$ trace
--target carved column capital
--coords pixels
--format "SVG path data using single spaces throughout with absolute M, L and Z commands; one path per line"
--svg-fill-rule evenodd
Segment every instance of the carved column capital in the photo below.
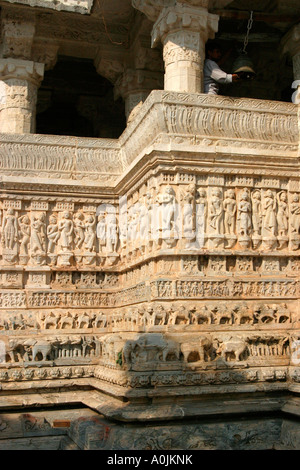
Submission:
M 150 0 L 132 0 L 133 7 L 144 13 L 151 21 L 156 21 L 163 8 L 169 7 L 173 8 L 177 5 L 186 5 L 200 7 L 208 8 L 210 0 Z
M 115 97 L 116 99 L 121 96 L 125 101 L 125 111 L 128 124 L 135 116 L 137 112 L 149 94 L 154 89 L 162 89 L 163 85 L 163 76 L 160 72 L 156 72 L 145 70 L 137 70 L 128 68 L 119 78 L 116 83 L 114 91 Z
M 178 3 L 173 7 L 169 7 L 163 9 L 154 25 L 152 33 L 152 47 L 154 47 L 160 39 L 164 45 L 169 35 L 182 32 L 192 32 L 197 33 L 205 43 L 209 38 L 213 38 L 218 29 L 218 24 L 219 16 L 208 13 L 207 9 L 202 6 L 195 7 L 188 4 Z
M 105 47 L 104 49 L 99 49 L 94 62 L 95 67 L 98 74 L 108 79 L 111 83 L 115 84 L 115 83 L 124 70 L 124 55 L 120 49 L 113 46 L 109 47 Z
M 33 62 L 41 63 L 44 64 L 45 70 L 49 70 L 53 69 L 56 64 L 57 60 L 57 56 L 59 47 L 58 44 L 53 43 L 46 41 L 38 41 L 33 44 L 32 49 L 32 55 L 31 55 Z
M 13 80 L 19 80 L 31 82 L 37 86 L 38 86 L 43 78 L 44 72 L 44 64 L 31 61 L 9 58 L 0 59 L 0 78 L 2 81 Z

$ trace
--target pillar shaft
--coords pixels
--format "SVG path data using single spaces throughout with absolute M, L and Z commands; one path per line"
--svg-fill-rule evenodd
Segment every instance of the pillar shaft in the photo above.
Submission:
M 28 61 L 16 59 L 0 59 L 0 132 L 7 133 L 18 133 L 22 134 L 35 132 L 35 113 L 38 88 L 43 77 L 44 69 L 44 64 Z
M 203 91 L 203 69 L 205 57 L 205 44 L 208 38 L 213 38 L 218 28 L 218 16 L 214 15 L 208 13 L 207 9 L 200 7 L 197 8 L 182 4 L 177 4 L 173 7 L 167 8 L 163 8 L 153 28 L 152 35 L 152 46 L 155 46 L 160 39 L 163 44 L 163 55 L 165 67 L 165 76 L 164 89 L 173 91 L 184 92 L 199 93 Z

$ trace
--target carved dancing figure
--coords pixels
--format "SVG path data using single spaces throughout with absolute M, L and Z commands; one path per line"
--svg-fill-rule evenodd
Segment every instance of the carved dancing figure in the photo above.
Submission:
M 46 228 L 45 219 L 45 214 L 43 213 L 36 216 L 38 217 L 34 216 L 33 219 L 31 229 L 32 227 L 31 234 L 31 252 L 34 253 L 41 253 L 45 251 Z
M 216 189 L 213 189 L 211 197 L 209 203 L 209 226 L 213 229 L 214 233 L 219 234 L 223 233 L 223 225 L 222 227 L 223 219 L 223 213 L 222 194 L 221 190 L 218 188 L 214 188 Z
M 225 231 L 226 234 L 235 234 L 236 216 L 237 206 L 235 198 L 235 192 L 233 189 L 229 189 L 226 194 L 226 197 L 224 201 L 223 200 L 223 205 L 225 213 L 224 221 Z
M 106 217 L 105 213 L 100 213 L 98 217 L 98 221 L 96 229 L 96 234 L 99 241 L 99 251 L 102 252 L 102 250 L 106 245 Z
M 194 205 L 195 201 L 195 196 L 196 188 L 194 182 L 187 187 L 182 199 L 184 203 L 183 210 L 183 233 L 185 237 L 190 239 L 194 237 L 195 223 L 195 209 Z
M 69 211 L 65 211 L 63 214 L 62 219 L 59 223 L 60 239 L 61 246 L 63 251 L 67 251 L 71 249 L 72 239 L 73 239 L 74 225 L 71 219 L 71 215 Z
M 268 232 L 264 235 L 268 235 L 275 236 L 276 224 L 276 200 L 271 190 L 267 190 L 264 197 L 263 202 L 262 212 L 263 218 L 263 227 L 266 232 Z
M 84 216 L 82 212 L 79 212 L 74 215 L 74 236 L 75 234 L 74 240 L 75 246 L 77 249 L 81 249 L 84 241 L 85 239 L 85 235 L 84 233 L 85 229 Z
M 118 239 L 118 225 L 116 219 L 116 215 L 114 214 L 109 214 L 107 218 L 107 247 L 108 253 L 115 253 L 117 249 Z
M 197 239 L 202 238 L 203 238 L 206 230 L 206 221 L 208 210 L 208 206 L 207 202 L 206 191 L 203 189 L 199 189 L 196 196 L 196 233 Z
M 8 209 L 6 214 L 3 219 L 2 228 L 2 245 L 7 249 L 13 250 L 14 246 L 17 241 L 18 230 L 17 225 L 17 217 L 16 217 L 13 209 Z
M 31 234 L 30 225 L 30 220 L 29 218 L 26 214 L 18 218 L 18 222 L 20 229 L 20 233 L 19 233 L 21 237 L 20 242 L 20 254 L 28 255 L 28 247 L 30 240 L 30 232 Z
M 55 215 L 51 215 L 49 218 L 49 224 L 47 227 L 48 246 L 48 250 L 50 254 L 54 251 L 60 236 L 60 234 L 58 228 L 57 219 Z
M 292 201 L 290 205 L 290 209 L 291 215 L 290 220 L 291 232 L 295 234 L 300 234 L 300 207 L 299 196 L 296 192 L 293 196 Z
M 175 191 L 171 186 L 167 186 L 162 194 L 157 195 L 157 201 L 161 206 L 161 222 L 160 226 L 164 237 L 166 236 L 169 237 L 169 233 L 174 229 L 175 225 Z
M 95 218 L 93 215 L 89 215 L 86 220 L 85 227 L 85 237 L 84 241 L 85 245 L 85 249 L 90 252 L 92 252 L 94 248 L 96 236 L 95 231 Z
M 261 235 L 262 221 L 262 211 L 261 198 L 261 194 L 259 190 L 257 190 L 253 192 L 252 197 L 252 217 L 253 231 L 253 235 L 259 236 Z
M 249 236 L 249 234 L 251 227 L 251 204 L 249 200 L 249 194 L 247 189 L 245 189 L 241 195 L 240 201 L 238 207 L 238 215 L 237 220 L 238 218 L 239 226 L 238 231 L 240 236 L 244 237 Z
M 287 195 L 286 191 L 281 191 L 278 195 L 278 210 L 277 214 L 278 234 L 280 236 L 286 236 L 288 232 L 288 223 L 289 215 L 288 210 Z

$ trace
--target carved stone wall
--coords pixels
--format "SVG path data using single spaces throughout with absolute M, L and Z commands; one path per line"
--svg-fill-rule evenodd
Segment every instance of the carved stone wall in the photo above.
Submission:
M 29 386 L 37 390 L 48 380 L 52 387 L 67 385 L 69 380 L 93 383 L 96 389 L 118 396 L 129 393 L 132 401 L 153 389 L 166 396 L 179 387 L 186 396 L 226 389 L 229 393 L 256 391 L 263 385 L 267 391 L 287 390 L 299 382 L 299 346 L 300 196 L 296 105 L 272 102 L 159 92 L 153 92 L 142 107 L 139 118 L 132 122 L 118 141 L 28 136 L 3 136 L 1 147 L 2 170 L 1 195 L 1 246 L 0 339 L 1 351 L 0 374 L 3 390 L 24 391 Z M 112 417 L 114 412 L 108 410 L 106 417 Z

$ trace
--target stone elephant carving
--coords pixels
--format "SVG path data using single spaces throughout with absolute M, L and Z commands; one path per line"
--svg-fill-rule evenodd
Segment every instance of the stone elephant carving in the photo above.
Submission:
M 232 337 L 228 339 L 219 340 L 219 346 L 217 349 L 216 353 L 221 355 L 221 357 L 225 359 L 225 361 L 229 360 L 233 358 L 236 360 L 241 361 L 244 354 L 248 348 L 248 345 L 245 339 L 237 337 Z
M 161 346 L 161 350 L 158 351 L 157 357 L 158 359 L 164 361 L 162 362 L 166 362 L 168 358 L 173 358 L 178 360 L 179 362 L 180 358 L 181 350 L 180 344 L 172 340 L 165 340 L 165 343 Z
M 45 341 L 37 341 L 32 347 L 32 360 L 36 362 L 38 361 L 37 356 L 41 353 L 42 357 L 41 361 L 44 361 L 51 360 L 51 356 L 53 349 L 53 343 L 52 343 Z
M 206 336 L 203 336 L 191 341 L 187 343 L 183 343 L 181 346 L 181 350 L 185 362 L 189 362 L 206 361 L 211 361 L 211 354 L 210 356 L 212 346 L 212 342 L 210 338 Z

